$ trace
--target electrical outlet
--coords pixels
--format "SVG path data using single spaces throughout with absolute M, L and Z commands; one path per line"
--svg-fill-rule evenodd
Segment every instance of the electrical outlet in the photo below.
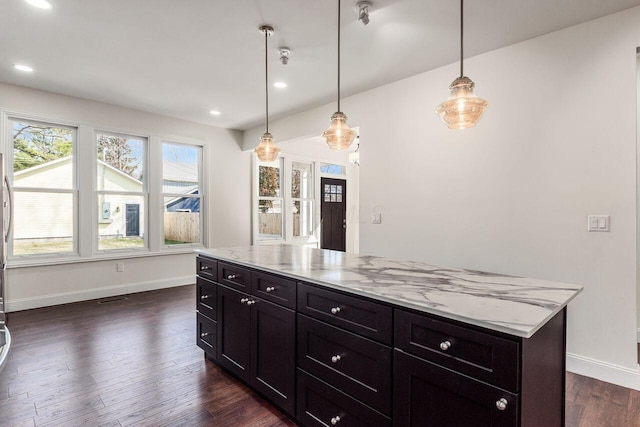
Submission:
M 117 272 L 124 272 L 124 263 L 117 263 Z

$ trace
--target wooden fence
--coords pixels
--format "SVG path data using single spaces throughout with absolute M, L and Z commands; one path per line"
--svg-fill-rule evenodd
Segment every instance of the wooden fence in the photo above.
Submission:
M 178 242 L 191 243 L 199 242 L 199 235 L 200 231 L 199 222 L 199 213 L 183 212 L 164 212 L 164 224 L 165 240 L 170 240 Z
M 281 235 L 282 225 L 282 214 L 278 213 L 259 213 L 258 217 L 259 225 L 259 234 L 264 235 Z M 293 236 L 298 236 L 300 228 L 300 214 L 293 214 Z

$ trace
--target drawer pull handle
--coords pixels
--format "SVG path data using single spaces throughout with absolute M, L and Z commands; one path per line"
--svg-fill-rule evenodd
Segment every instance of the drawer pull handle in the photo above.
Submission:
M 199 298 L 202 300 L 205 300 L 213 297 L 213 295 L 203 295 Z
M 249 299 L 250 298 L 243 298 L 239 301 L 243 304 L 248 303 Z
M 451 346 L 452 345 L 450 341 L 445 341 L 440 343 L 440 349 L 443 351 L 447 351 Z
M 227 280 L 232 280 L 237 278 L 241 275 L 232 274 L 230 274 L 227 276 Z
M 210 267 L 205 265 L 201 265 L 200 270 L 201 271 L 205 271 L 210 269 Z
M 496 402 L 496 406 L 498 410 L 502 411 L 506 410 L 508 402 L 505 398 L 502 398 L 497 401 Z
M 269 293 L 275 291 L 276 288 L 272 286 L 268 287 L 265 289 L 267 293 L 268 291 Z
M 332 417 L 330 421 L 332 425 L 336 425 L 340 420 L 340 417 L 338 416 Z
M 208 332 L 204 332 L 200 334 L 200 337 L 203 338 L 207 337 L 209 334 Z
M 331 357 L 331 361 L 332 363 L 336 363 L 341 360 L 341 356 L 339 355 L 335 355 Z
M 250 300 L 245 303 L 250 306 L 251 305 L 256 303 L 256 301 L 254 300 Z
M 341 311 L 341 308 L 339 307 L 332 307 L 334 308 L 330 308 L 332 309 L 330 310 L 332 314 L 336 315 L 337 314 Z

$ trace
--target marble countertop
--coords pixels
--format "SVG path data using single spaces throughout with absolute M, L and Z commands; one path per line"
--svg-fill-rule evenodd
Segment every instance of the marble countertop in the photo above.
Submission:
M 402 306 L 525 338 L 531 337 L 535 332 L 564 307 L 582 290 L 582 286 L 471 270 L 438 267 L 423 263 L 288 245 L 264 245 L 241 247 L 196 250 L 199 254 L 282 275 L 331 288 L 345 291 Z

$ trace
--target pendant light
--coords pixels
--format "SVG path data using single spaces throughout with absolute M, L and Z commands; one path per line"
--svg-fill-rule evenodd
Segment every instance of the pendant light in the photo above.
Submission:
M 265 133 L 261 136 L 259 145 L 254 150 L 259 160 L 269 162 L 275 161 L 281 149 L 275 145 L 273 137 L 269 132 L 268 101 L 268 62 L 267 39 L 270 36 L 274 33 L 274 29 L 271 26 L 265 25 L 258 28 L 265 35 L 265 125 Z
M 449 99 L 438 106 L 436 112 L 447 126 L 451 129 L 463 129 L 475 126 L 482 116 L 488 105 L 487 101 L 481 98 L 477 97 L 473 94 L 474 82 L 463 74 L 463 0 L 460 0 L 460 76 L 453 81 L 449 87 L 450 91 L 450 95 Z
M 344 113 L 340 111 L 340 17 L 341 1 L 338 0 L 338 63 L 337 83 L 338 93 L 337 111 L 331 117 L 331 123 L 329 128 L 322 133 L 322 137 L 325 138 L 327 143 L 331 149 L 342 150 L 349 148 L 356 136 L 356 132 L 348 127 L 347 122 L 347 117 Z

